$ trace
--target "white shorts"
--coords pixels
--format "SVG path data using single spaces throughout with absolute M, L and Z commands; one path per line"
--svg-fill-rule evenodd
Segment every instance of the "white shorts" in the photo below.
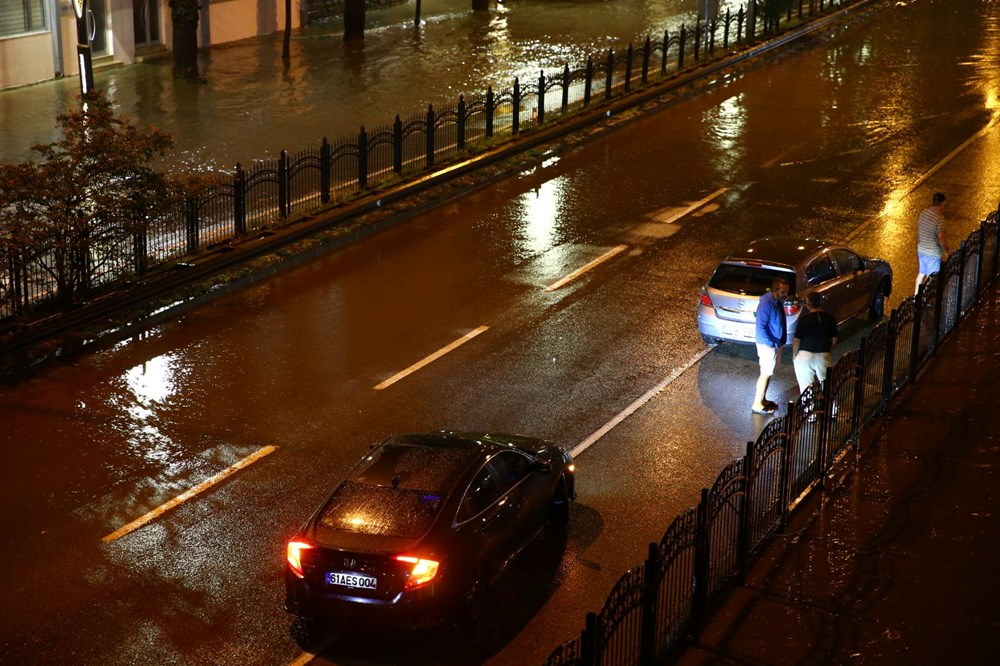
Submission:
M 769 377 L 773 375 L 779 359 L 779 350 L 769 345 L 758 343 L 756 345 L 761 375 Z
M 800 392 L 804 392 L 809 385 L 817 381 L 822 382 L 826 380 L 827 370 L 831 365 L 831 353 L 817 353 L 800 350 L 793 360 L 793 365 Z

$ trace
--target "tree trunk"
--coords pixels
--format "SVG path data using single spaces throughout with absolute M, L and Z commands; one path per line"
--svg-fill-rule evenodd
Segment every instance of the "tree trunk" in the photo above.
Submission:
M 345 0 L 344 5 L 344 37 L 345 41 L 356 40 L 364 40 L 366 0 Z
M 193 80 L 199 80 L 197 53 L 197 30 L 200 6 L 197 0 L 170 0 L 171 15 L 173 30 L 173 76 L 180 79 Z
M 291 30 L 292 8 L 292 4 L 291 0 L 285 0 L 285 22 L 283 38 L 282 58 L 287 62 L 290 58 L 290 44 Z

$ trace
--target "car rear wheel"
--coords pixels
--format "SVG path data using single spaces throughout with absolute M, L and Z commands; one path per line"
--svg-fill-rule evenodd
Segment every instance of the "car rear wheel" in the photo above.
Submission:
M 869 306 L 868 317 L 870 321 L 876 322 L 881 320 L 884 316 L 886 284 L 884 280 L 879 286 Z
M 701 334 L 701 338 L 706 345 L 712 346 L 720 344 L 721 340 L 712 336 L 704 335 L 706 334 Z
M 554 526 L 559 527 L 565 527 L 569 522 L 570 515 L 569 504 L 570 503 L 567 491 L 565 478 L 561 478 L 555 493 L 552 498 L 550 506 L 549 523 Z

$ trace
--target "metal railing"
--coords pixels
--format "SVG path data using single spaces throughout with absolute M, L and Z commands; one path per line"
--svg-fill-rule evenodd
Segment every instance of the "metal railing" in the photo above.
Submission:
M 185 260 L 231 241 L 286 223 L 290 217 L 347 199 L 472 152 L 496 140 L 520 134 L 657 80 L 662 80 L 696 64 L 744 49 L 757 39 L 840 6 L 862 3 L 868 0 L 793 0 L 784 15 L 774 18 L 758 8 L 751 19 L 746 6 L 707 22 L 697 20 L 693 28 L 683 25 L 655 40 L 648 36 L 641 46 L 612 49 L 576 68 L 566 64 L 562 70 L 525 83 L 515 79 L 510 89 L 487 89 L 484 95 L 460 96 L 456 104 L 439 111 L 430 104 L 425 114 L 404 121 L 397 115 L 393 123 L 334 141 L 322 140 L 319 147 L 290 154 L 282 150 L 278 158 L 258 161 L 248 168 L 237 163 L 235 171 L 178 210 L 165 210 L 124 246 L 105 247 L 95 241 L 88 248 L 93 257 L 116 256 L 114 263 L 99 262 L 102 270 L 83 281 L 91 293 L 122 285 L 172 262 Z M 59 279 L 42 259 L 52 253 L 46 248 L 25 247 L 14 251 L 0 249 L 0 320 L 31 316 L 33 310 L 54 302 Z
M 745 456 L 732 462 L 719 474 L 711 489 L 702 489 L 700 503 L 677 517 L 657 544 L 650 544 L 646 561 L 626 572 L 613 588 L 600 612 L 587 613 L 583 633 L 556 648 L 545 661 L 546 666 L 625 666 L 661 663 L 671 652 L 696 641 L 708 615 L 736 583 L 743 582 L 750 564 L 775 535 L 783 532 L 792 511 L 833 477 L 830 473 L 848 450 L 857 450 L 862 430 L 885 411 L 889 400 L 910 384 L 941 342 L 970 310 L 988 285 L 996 279 L 1000 265 L 1000 208 L 990 214 L 945 262 L 940 273 L 928 277 L 915 297 L 908 297 L 862 341 L 858 349 L 847 352 L 830 371 L 822 387 L 814 385 L 788 406 L 787 415 L 771 421 L 755 441 L 748 442 Z

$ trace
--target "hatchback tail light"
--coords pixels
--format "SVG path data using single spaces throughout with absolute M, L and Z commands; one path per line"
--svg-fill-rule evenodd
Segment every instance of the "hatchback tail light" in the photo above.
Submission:
M 801 306 L 801 302 L 797 300 L 786 300 L 783 304 L 784 311 L 787 316 L 793 316 L 799 313 Z
M 704 306 L 712 308 L 714 306 L 708 293 L 703 289 L 701 293 L 700 300 L 700 304 Z
M 416 588 L 426 584 L 433 580 L 437 574 L 440 565 L 437 561 L 408 556 L 397 556 L 395 560 L 413 565 L 405 584 L 404 589 L 408 590 Z
M 302 566 L 302 558 L 303 552 L 314 547 L 307 542 L 296 540 L 291 540 L 287 546 L 287 561 L 290 568 L 299 578 L 303 578 L 304 574 Z

